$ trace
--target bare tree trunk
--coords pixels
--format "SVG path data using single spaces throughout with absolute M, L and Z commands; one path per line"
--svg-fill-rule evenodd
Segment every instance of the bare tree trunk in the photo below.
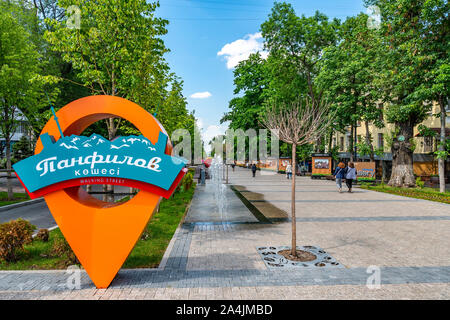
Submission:
M 375 161 L 374 152 L 373 144 L 372 144 L 370 131 L 369 130 L 369 122 L 367 121 L 365 121 L 366 137 L 366 144 L 371 147 L 370 148 L 371 152 L 370 153 L 370 161 L 373 162 Z
M 292 243 L 291 252 L 292 256 L 297 257 L 296 245 L 297 241 L 296 236 L 296 199 L 295 194 L 296 172 L 296 151 L 297 145 L 294 143 L 292 146 L 292 179 L 291 184 L 292 182 L 291 195 L 291 208 L 292 230 Z
M 328 153 L 330 153 L 332 149 L 332 143 L 334 132 L 333 130 L 330 130 L 328 145 Z
M 103 185 L 102 188 L 103 196 L 102 194 L 102 199 L 104 202 L 108 202 L 109 197 L 108 196 L 108 185 Z
M 440 102 L 440 107 L 441 111 L 440 118 L 441 129 L 440 138 L 440 146 L 439 150 L 441 151 L 445 151 L 446 130 L 445 125 L 446 127 L 446 111 L 443 99 L 441 98 L 439 102 Z M 445 181 L 445 159 L 440 157 L 438 160 L 439 174 L 440 193 L 444 193 L 446 188 Z M 447 102 L 448 104 L 448 99 Z
M 388 172 L 388 166 L 385 160 L 381 160 L 382 170 L 382 180 L 384 184 L 388 179 L 387 170 Z
M 354 156 L 354 125 L 352 125 L 351 128 L 350 142 L 349 147 L 350 157 L 350 161 L 353 162 L 355 161 Z
M 11 160 L 11 144 L 10 146 L 11 140 L 8 133 L 5 138 L 6 146 L 7 169 L 7 196 L 9 201 L 13 200 L 14 196 L 11 178 L 11 171 L 12 167 Z
M 103 188 L 103 192 L 106 192 L 103 196 L 103 201 L 108 202 L 113 202 L 114 200 L 114 186 L 112 185 L 104 185 Z M 114 118 L 110 118 L 106 120 L 108 123 L 108 137 L 109 141 L 112 141 L 116 136 L 117 131 L 117 127 L 114 122 Z
M 406 123 L 400 123 L 396 125 L 399 127 L 399 136 L 394 138 L 391 149 L 393 158 L 392 165 L 392 172 L 389 185 L 395 187 L 414 187 L 416 186 L 413 168 L 413 153 L 411 141 L 413 138 L 413 126 L 408 122 Z M 401 135 L 404 138 L 402 142 L 398 139 Z

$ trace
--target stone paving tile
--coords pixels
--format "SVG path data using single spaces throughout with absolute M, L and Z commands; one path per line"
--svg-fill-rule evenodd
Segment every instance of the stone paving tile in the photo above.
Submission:
M 134 272 L 124 271 L 119 272 L 120 277 L 113 282 L 109 289 L 96 290 L 92 283 L 85 285 L 79 290 L 68 290 L 62 287 L 55 290 L 50 290 L 37 287 L 32 290 L 8 290 L 0 286 L 0 299 L 8 299 L 12 296 L 27 299 L 40 298 L 57 295 L 66 298 L 83 298 L 87 297 L 100 299 L 121 298 L 130 296 L 135 297 L 146 294 L 146 290 L 155 290 L 154 299 L 163 298 L 168 295 L 187 297 L 188 289 L 199 288 L 191 293 L 199 298 L 204 297 L 217 297 L 221 295 L 220 288 L 229 287 L 233 296 L 242 297 L 244 292 L 250 291 L 256 294 L 257 290 L 245 288 L 264 287 L 270 287 L 279 289 L 283 287 L 298 286 L 315 286 L 332 287 L 343 285 L 365 286 L 369 275 L 365 268 L 355 268 L 353 269 L 345 269 L 298 271 L 291 271 L 287 273 L 283 271 L 249 270 L 186 271 L 185 272 L 161 271 L 156 272 L 140 271 L 138 276 Z M 380 269 L 381 285 L 408 285 L 416 284 L 425 285 L 444 284 L 447 291 L 450 286 L 450 267 L 389 267 Z M 52 273 L 51 280 L 55 283 L 65 278 L 65 273 Z M 190 285 L 180 285 L 181 279 L 191 278 L 199 280 Z M 123 285 L 122 281 L 127 275 L 135 279 L 136 284 L 130 283 Z M 34 277 L 39 281 L 40 273 L 33 273 Z M 53 283 L 46 283 L 49 288 L 55 287 Z M 212 292 L 212 296 L 206 295 L 205 291 Z M 223 282 L 224 278 L 229 279 L 231 282 Z M 149 284 L 156 285 L 151 289 Z

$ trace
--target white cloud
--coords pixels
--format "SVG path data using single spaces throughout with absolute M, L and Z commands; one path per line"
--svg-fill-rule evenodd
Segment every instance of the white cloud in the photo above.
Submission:
M 213 95 L 209 92 L 208 91 L 204 92 L 201 92 L 195 93 L 190 96 L 190 98 L 197 99 L 206 99 L 212 96 Z
M 232 69 L 238 65 L 242 61 L 247 59 L 252 53 L 260 52 L 263 59 L 267 58 L 268 54 L 266 51 L 264 51 L 261 33 L 257 33 L 253 34 L 249 34 L 244 37 L 244 39 L 240 39 L 230 43 L 226 44 L 217 54 L 219 56 L 224 56 L 227 63 L 227 68 Z

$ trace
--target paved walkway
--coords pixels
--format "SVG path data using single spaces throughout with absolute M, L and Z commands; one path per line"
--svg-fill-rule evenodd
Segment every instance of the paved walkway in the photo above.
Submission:
M 256 247 L 288 245 L 290 240 L 289 203 L 290 182 L 282 175 L 258 175 L 253 179 L 249 170 L 237 169 L 234 173 L 230 170 L 230 182 L 241 194 L 226 192 L 230 202 L 239 210 L 227 212 L 226 219 L 221 221 L 210 206 L 212 221 L 206 221 L 206 213 L 192 208 L 208 208 L 200 202 L 212 200 L 199 188 L 185 223 L 177 231 L 158 270 L 121 270 L 109 289 L 97 291 L 86 274 L 81 272 L 80 290 L 68 289 L 75 279 L 64 271 L 0 272 L 0 298 L 49 299 L 278 299 L 450 299 L 450 209 L 449 205 L 356 189 L 354 194 L 339 194 L 333 182 L 300 178 L 297 187 L 298 245 L 315 245 L 324 249 L 346 267 L 332 269 L 268 270 L 256 251 Z M 368 287 L 366 283 L 377 284 L 371 281 L 379 275 L 381 287 Z M 245 197 L 247 212 L 235 197 Z
M 248 209 L 242 202 L 229 186 L 224 189 L 223 207 L 222 211 L 216 203 L 214 194 L 215 190 L 209 182 L 204 186 L 201 185 L 197 186 L 197 191 L 194 196 L 189 212 L 185 220 L 186 223 L 199 223 L 203 222 L 208 223 L 238 222 L 242 223 L 251 222 L 258 222 L 258 220 Z

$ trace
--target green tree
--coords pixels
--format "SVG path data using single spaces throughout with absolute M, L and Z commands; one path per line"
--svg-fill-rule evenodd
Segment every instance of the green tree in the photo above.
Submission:
M 258 121 L 264 102 L 264 91 L 268 86 L 270 79 L 267 67 L 267 62 L 263 59 L 259 53 L 250 55 L 247 60 L 240 62 L 234 71 L 234 86 L 235 84 L 234 95 L 241 95 L 232 99 L 229 104 L 230 111 L 222 117 L 221 122 L 231 121 L 229 127 L 236 130 L 241 129 L 245 131 L 249 129 L 257 129 L 261 127 Z
M 67 15 L 69 21 L 74 18 L 73 14 L 77 14 L 81 25 L 73 27 L 67 25 L 67 21 L 47 20 L 50 27 L 44 36 L 52 46 L 53 50 L 61 54 L 63 60 L 71 65 L 77 72 L 78 83 L 82 86 L 89 88 L 91 94 L 99 94 L 117 96 L 134 101 L 152 113 L 168 114 L 170 110 L 172 117 L 185 105 L 184 99 L 181 95 L 181 87 L 182 83 L 169 73 L 169 67 L 163 56 L 169 51 L 160 37 L 167 33 L 166 25 L 169 21 L 155 16 L 155 12 L 160 3 L 149 3 L 144 0 L 101 0 L 95 1 L 73 0 L 59 0 L 60 7 L 67 9 L 75 4 L 80 10 Z M 119 129 L 127 129 L 121 119 L 112 117 L 105 120 L 108 133 L 108 139 L 112 140 L 116 137 Z M 164 124 L 172 130 L 171 122 L 164 120 Z M 167 88 L 171 83 L 171 89 Z
M 369 154 L 372 161 L 374 161 L 374 150 L 369 129 L 369 122 L 378 127 L 382 127 L 382 109 L 378 108 L 377 103 L 378 96 L 377 91 L 373 84 L 374 78 L 376 77 L 374 63 L 380 43 L 378 35 L 367 27 L 367 15 L 361 14 L 355 17 L 349 17 L 339 28 L 340 40 L 338 46 L 331 46 L 325 49 L 320 71 L 317 81 L 335 110 L 337 117 L 335 124 L 337 130 L 341 131 L 345 126 L 351 126 L 350 150 L 352 150 L 352 161 L 354 161 L 353 149 L 355 150 L 354 139 L 359 121 L 364 121 L 366 130 L 366 139 L 365 143 L 371 150 Z
M 337 19 L 330 21 L 327 16 L 317 11 L 313 16 L 309 17 L 302 16 L 298 18 L 291 4 L 283 2 L 276 2 L 267 21 L 261 25 L 262 34 L 266 41 L 265 46 L 269 51 L 271 56 L 275 57 L 275 61 L 286 69 L 290 70 L 288 74 L 292 77 L 301 77 L 301 84 L 292 88 L 290 95 L 299 98 L 308 94 L 314 106 L 317 101 L 322 101 L 323 90 L 317 86 L 316 79 L 319 72 L 320 63 L 323 58 L 323 51 L 325 48 L 335 44 L 337 40 L 337 35 L 336 31 L 340 23 Z M 324 138 L 322 135 L 316 143 L 316 151 L 320 151 Z M 282 100 L 279 94 L 275 94 L 275 98 L 270 103 L 278 103 Z M 286 83 L 286 81 L 282 81 L 281 84 Z M 295 101 L 291 99 L 287 101 Z
M 80 28 L 69 28 L 66 21 L 48 20 L 51 29 L 44 34 L 54 50 L 61 53 L 63 60 L 72 64 L 73 68 L 79 71 L 77 75 L 81 85 L 89 88 L 92 94 L 100 94 L 123 97 L 141 103 L 140 98 L 136 92 L 152 86 L 157 86 L 156 82 L 161 78 L 148 78 L 162 72 L 150 72 L 155 69 L 166 69 L 167 65 L 162 56 L 168 51 L 160 37 L 166 33 L 167 20 L 155 17 L 155 13 L 158 3 L 148 3 L 143 0 L 103 0 L 86 2 L 81 0 L 60 0 L 59 5 L 65 9 L 75 4 L 80 10 Z M 122 120 L 113 118 L 106 119 L 109 140 L 114 138 Z
M 55 67 L 54 60 L 49 59 L 48 51 L 48 47 L 43 37 L 43 29 L 42 20 L 39 19 L 40 16 L 35 6 L 29 0 L 16 0 L 14 1 L 2 1 L 1 6 L 2 10 L 9 13 L 19 24 L 27 34 L 28 41 L 34 45 L 35 49 L 39 54 L 39 58 L 34 62 L 39 69 L 39 76 L 35 77 L 34 85 L 40 89 L 28 93 L 27 100 L 33 103 L 22 104 L 17 106 L 23 116 L 25 116 L 30 125 L 34 135 L 38 136 L 51 114 L 49 110 L 48 100 L 47 95 L 52 101 L 56 100 L 60 91 L 59 84 L 52 71 Z M 49 0 L 45 2 L 52 2 Z
M 431 106 L 420 92 L 420 86 L 426 79 L 430 58 L 427 54 L 422 44 L 423 31 L 427 28 L 427 24 L 423 17 L 423 5 L 427 0 L 410 1 L 406 0 L 367 0 L 366 4 L 375 5 L 380 8 L 382 23 L 379 31 L 382 38 L 382 46 L 377 58 L 378 78 L 374 81 L 382 93 L 384 101 L 388 103 L 385 113 L 387 121 L 395 125 L 397 134 L 393 136 L 391 148 L 393 159 L 392 172 L 389 185 L 399 187 L 415 187 L 415 181 L 413 166 L 413 154 L 415 146 L 413 136 L 414 127 L 428 117 Z
M 23 159 L 27 158 L 33 155 L 33 150 L 31 142 L 27 136 L 23 135 L 18 142 L 14 143 L 12 148 L 13 150 L 13 155 L 14 159 L 19 160 L 19 161 Z
M 450 32 L 450 20 L 448 19 L 449 5 L 447 0 L 432 0 L 423 2 L 423 8 L 421 13 L 421 17 L 426 27 L 423 31 L 421 39 L 424 52 L 430 59 L 427 60 L 429 63 L 427 72 L 425 74 L 425 81 L 421 83 L 417 91 L 429 101 L 438 102 L 441 111 L 436 115 L 440 120 L 440 129 L 441 133 L 439 137 L 440 142 L 437 154 L 439 170 L 440 191 L 445 193 L 445 161 L 448 156 L 446 149 L 446 124 L 447 110 L 449 109 L 450 71 L 449 55 L 450 51 Z
M 280 61 L 287 60 L 295 66 L 294 72 L 302 75 L 306 82 L 306 92 L 302 92 L 297 88 L 297 95 L 307 93 L 311 99 L 313 104 L 321 100 L 323 91 L 318 89 L 315 82 L 319 69 L 319 63 L 322 59 L 323 49 L 336 43 L 337 37 L 336 30 L 339 25 L 339 20 L 334 20 L 330 22 L 326 16 L 320 12 L 316 12 L 314 16 L 308 17 L 296 15 L 292 5 L 283 2 L 281 3 L 275 3 L 268 20 L 261 25 L 262 34 L 266 41 L 264 46 L 270 51 L 270 55 L 276 56 Z
M 36 96 L 42 88 L 44 78 L 39 75 L 39 60 L 40 56 L 36 47 L 30 39 L 30 34 L 19 22 L 18 18 L 11 9 L 10 4 L 0 3 L 0 118 L 0 135 L 5 140 L 6 146 L 7 170 L 8 180 L 8 199 L 13 199 L 13 192 L 11 182 L 11 140 L 19 123 L 19 119 L 22 115 L 20 110 L 25 109 L 32 110 L 35 103 Z

